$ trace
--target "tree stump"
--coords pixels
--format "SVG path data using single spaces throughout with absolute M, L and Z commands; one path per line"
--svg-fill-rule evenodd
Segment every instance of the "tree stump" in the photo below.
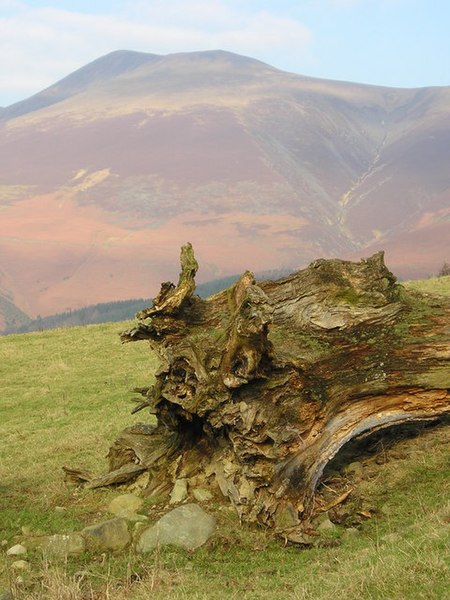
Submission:
M 197 266 L 190 243 L 181 250 L 181 275 L 177 286 L 165 282 L 152 307 L 138 313 L 136 327 L 122 334 L 123 341 L 148 340 L 162 361 L 153 386 L 140 390 L 143 398 L 134 411 L 145 408 L 156 416 L 157 425 L 142 424 L 126 429 L 109 452 L 111 474 L 134 463 L 150 472 L 146 495 L 169 493 L 178 477 L 188 479 L 189 488 L 208 487 L 233 504 L 242 520 L 282 528 L 283 514 L 289 513 L 291 526 L 306 521 L 311 514 L 315 489 L 325 467 L 345 443 L 358 436 L 403 423 L 435 419 L 450 413 L 450 299 L 426 296 L 405 290 L 385 266 L 382 252 L 359 262 L 318 259 L 305 269 L 279 280 L 256 282 L 251 272 L 244 273 L 234 286 L 205 300 L 194 295 Z

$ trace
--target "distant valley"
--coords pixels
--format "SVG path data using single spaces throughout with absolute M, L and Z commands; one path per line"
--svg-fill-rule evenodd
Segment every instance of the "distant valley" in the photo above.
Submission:
M 0 110 L 0 330 L 22 318 L 48 315 L 93 304 L 152 296 L 157 292 L 161 281 L 177 279 L 179 246 L 190 240 L 201 266 L 198 281 L 207 281 L 248 270 L 299 269 L 318 257 L 360 258 L 384 248 L 388 267 L 399 277 L 413 278 L 435 273 L 450 254 L 450 88 L 397 89 L 315 79 L 281 71 L 253 59 L 221 51 L 178 54 L 163 56 L 119 50 L 92 62 L 37 95 Z

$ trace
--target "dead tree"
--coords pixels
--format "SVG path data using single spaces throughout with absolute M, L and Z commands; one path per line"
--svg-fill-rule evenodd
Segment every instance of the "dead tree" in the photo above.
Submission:
M 242 519 L 280 528 L 287 511 L 292 526 L 310 516 L 315 489 L 325 466 L 349 440 L 367 433 L 407 422 L 436 419 L 450 412 L 450 301 L 406 291 L 385 266 L 382 252 L 356 263 L 335 259 L 314 261 L 308 268 L 276 281 L 256 282 L 251 272 L 244 273 L 234 286 L 204 301 L 194 294 L 197 265 L 190 243 L 181 250 L 181 275 L 177 286 L 165 282 L 151 307 L 138 314 L 136 327 L 122 334 L 123 341 L 148 340 L 162 361 L 153 386 L 139 390 L 143 398 L 134 410 L 146 409 L 156 416 L 157 425 L 142 424 L 126 429 L 110 450 L 110 482 L 118 475 L 148 470 L 150 479 L 145 493 L 155 495 L 168 493 L 178 478 L 186 478 L 190 489 L 207 486 L 234 505 Z M 105 479 L 91 485 L 104 485 Z

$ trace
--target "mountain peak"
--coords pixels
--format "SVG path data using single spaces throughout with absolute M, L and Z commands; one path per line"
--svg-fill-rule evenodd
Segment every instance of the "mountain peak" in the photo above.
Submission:
M 169 54 L 162 58 L 182 57 L 191 61 L 206 60 L 221 62 L 226 62 L 234 66 L 251 65 L 258 66 L 262 66 L 266 68 L 273 69 L 270 65 L 254 58 L 220 49 L 213 49 L 213 50 L 186 52 Z
M 319 256 L 361 257 L 384 247 L 388 262 L 402 278 L 431 273 L 450 257 L 449 183 L 450 113 L 450 89 L 405 90 L 315 79 L 287 73 L 253 59 L 221 50 L 160 55 L 118 50 L 95 60 L 35 96 L 0 112 L 4 133 L 0 138 L 2 197 L 0 276 L 14 304 L 30 315 L 55 313 L 89 304 L 153 294 L 170 266 L 177 277 L 177 249 L 181 240 L 191 240 L 204 260 L 203 279 L 212 279 L 249 268 L 254 271 L 302 266 Z M 24 116 L 7 120 L 11 113 Z
M 93 84 L 116 77 L 144 65 L 161 60 L 161 56 L 154 54 L 125 50 L 116 50 L 93 61 L 78 69 L 49 87 L 25 100 L 16 103 L 4 109 L 0 113 L 2 119 L 10 119 L 57 103 L 83 91 Z
M 59 81 L 31 97 L 0 110 L 0 119 L 5 120 L 43 109 L 84 92 L 94 86 L 120 81 L 120 86 L 126 90 L 131 84 L 131 79 L 145 81 L 152 78 L 155 85 L 161 89 L 187 85 L 198 86 L 207 84 L 212 73 L 216 83 L 221 78 L 228 82 L 230 75 L 234 82 L 244 83 L 250 76 L 277 72 L 278 70 L 261 61 L 220 49 L 204 51 L 175 53 L 162 55 L 119 49 L 100 57 L 73 72 Z

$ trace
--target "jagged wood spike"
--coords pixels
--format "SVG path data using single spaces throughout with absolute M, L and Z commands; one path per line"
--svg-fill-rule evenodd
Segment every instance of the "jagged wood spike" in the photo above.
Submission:
M 157 419 L 157 426 L 146 430 L 129 428 L 109 451 L 112 471 L 131 461 L 149 470 L 148 494 L 169 490 L 178 476 L 187 478 L 191 487 L 207 486 L 235 506 L 243 520 L 258 521 L 280 531 L 281 515 L 290 515 L 289 535 L 297 535 L 312 511 L 314 492 L 325 466 L 346 443 L 356 437 L 405 422 L 435 419 L 450 413 L 450 299 L 427 298 L 404 289 L 385 266 L 382 252 L 359 262 L 319 259 L 303 270 L 276 281 L 257 282 L 249 271 L 231 288 L 204 301 L 194 295 L 197 266 L 190 243 L 182 249 L 179 285 L 165 284 L 153 307 L 139 314 L 139 326 L 123 335 L 127 340 L 148 339 L 161 360 L 155 385 L 144 393 Z

